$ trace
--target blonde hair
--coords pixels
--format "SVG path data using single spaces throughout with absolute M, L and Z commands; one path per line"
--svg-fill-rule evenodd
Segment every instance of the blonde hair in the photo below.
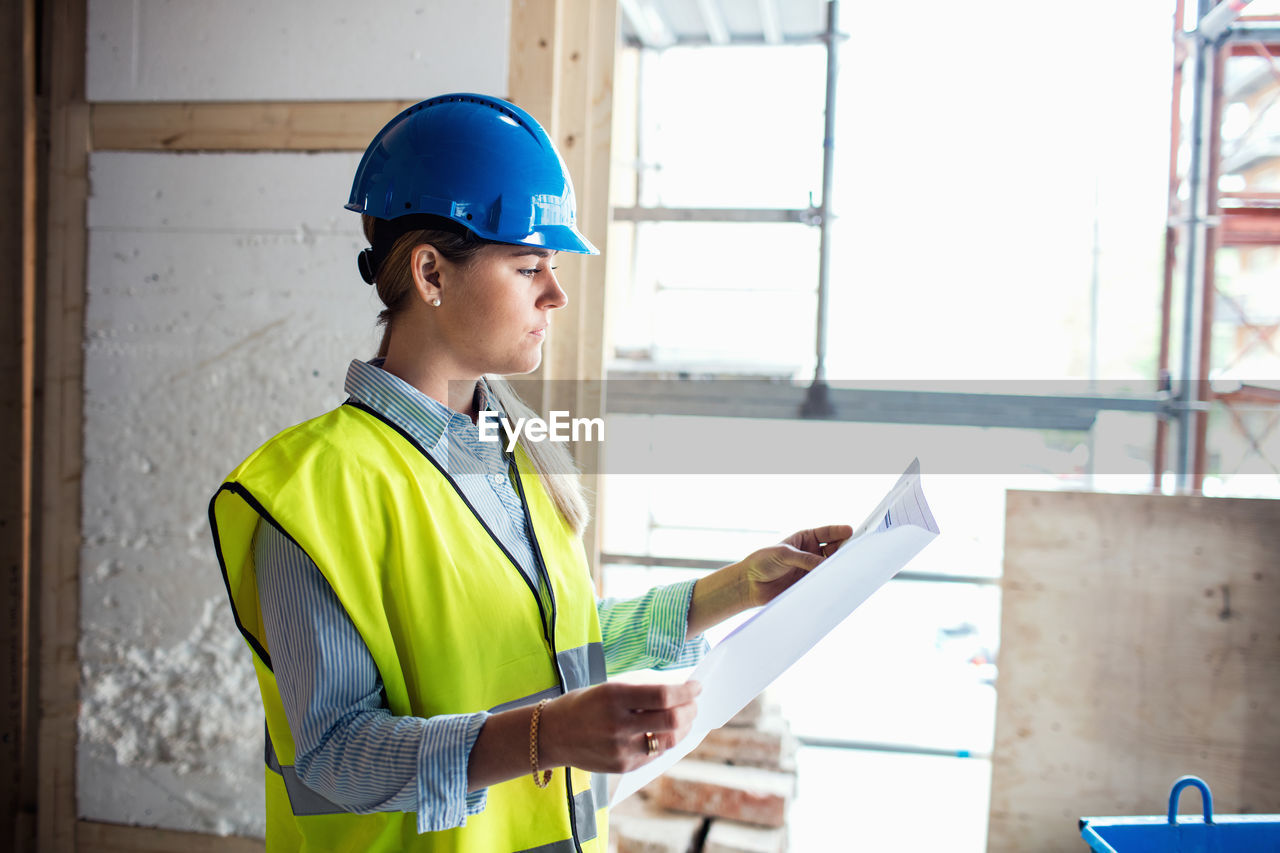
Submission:
M 465 266 L 489 243 L 469 231 L 446 220 L 441 220 L 438 227 L 426 227 L 406 232 L 397 239 L 375 272 L 375 288 L 385 307 L 378 315 L 378 323 L 385 328 L 377 356 L 386 357 L 396 315 L 405 309 L 415 291 L 411 266 L 413 248 L 429 242 L 446 260 Z M 559 442 L 531 442 L 521 437 L 518 444 L 524 450 L 566 525 L 579 537 L 589 522 L 589 510 L 577 467 L 568 450 Z M 512 419 L 532 417 L 536 415 L 503 377 L 485 375 L 485 382 L 503 410 Z M 376 226 L 381 221 L 364 214 L 362 218 L 365 237 L 373 246 Z

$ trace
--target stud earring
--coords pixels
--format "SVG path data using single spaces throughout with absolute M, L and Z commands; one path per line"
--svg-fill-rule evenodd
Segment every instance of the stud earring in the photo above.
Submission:
M 434 298 L 431 304 L 435 307 L 439 307 L 441 304 L 441 300 L 438 298 Z

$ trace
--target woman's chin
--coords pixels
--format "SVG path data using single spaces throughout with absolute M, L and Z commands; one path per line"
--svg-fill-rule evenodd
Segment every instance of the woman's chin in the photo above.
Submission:
M 542 359 L 540 349 L 534 358 L 523 358 L 516 361 L 509 365 L 507 369 L 500 371 L 500 375 L 522 375 L 530 373 L 536 370 L 540 365 Z

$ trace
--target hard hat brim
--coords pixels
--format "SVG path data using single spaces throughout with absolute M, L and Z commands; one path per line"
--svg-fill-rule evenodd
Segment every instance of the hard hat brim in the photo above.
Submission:
M 599 250 L 572 226 L 544 226 L 520 240 L 504 239 L 496 235 L 490 235 L 479 229 L 473 229 L 476 234 L 483 238 L 516 245 L 529 246 L 562 252 L 591 255 L 600 255 Z

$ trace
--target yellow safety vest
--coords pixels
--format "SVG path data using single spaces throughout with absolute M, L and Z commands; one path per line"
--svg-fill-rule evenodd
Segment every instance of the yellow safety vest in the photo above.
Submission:
M 360 634 L 378 668 L 392 714 L 424 717 L 519 707 L 606 679 L 593 586 L 581 542 L 560 516 L 523 451 L 517 450 L 512 473 L 531 527 L 533 552 L 551 596 L 545 602 L 448 476 L 411 437 L 370 409 L 351 403 L 278 434 L 232 472 L 210 502 L 210 518 L 216 548 L 238 627 L 252 652 L 266 714 L 267 851 L 518 851 L 603 853 L 607 848 L 606 776 L 558 769 L 549 788 L 537 789 L 530 775 L 489 787 L 486 809 L 456 829 L 417 834 L 414 813 L 350 814 L 305 786 L 293 771 L 295 749 L 274 676 L 257 593 L 252 541 L 259 522 L 272 523 L 299 546 L 324 574 Z

